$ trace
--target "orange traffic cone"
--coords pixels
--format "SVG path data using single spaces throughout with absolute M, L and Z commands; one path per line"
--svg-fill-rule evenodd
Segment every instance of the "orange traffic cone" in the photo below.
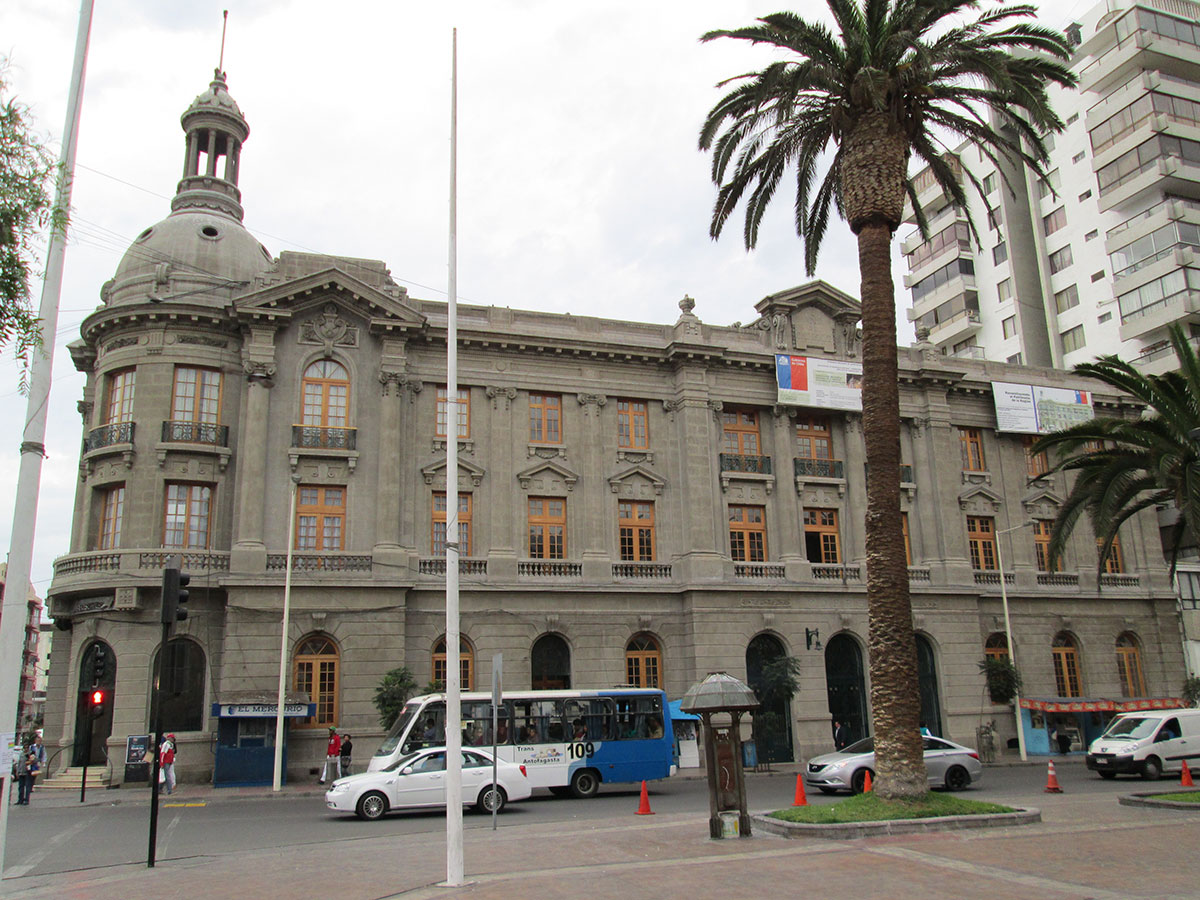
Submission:
M 1181 786 L 1188 787 L 1192 787 L 1195 785 L 1186 760 L 1182 761 L 1182 767 Z
M 639 815 L 653 815 L 649 803 L 646 783 L 643 779 L 641 786 L 640 804 L 636 814 Z
M 870 770 L 866 770 L 864 776 L 863 793 L 872 792 L 872 776 Z
M 802 774 L 798 773 L 797 775 L 795 795 L 793 806 L 807 806 L 808 804 L 802 777 Z
M 1053 760 L 1048 761 L 1048 780 L 1044 792 L 1049 793 L 1063 793 L 1057 779 L 1055 767 Z

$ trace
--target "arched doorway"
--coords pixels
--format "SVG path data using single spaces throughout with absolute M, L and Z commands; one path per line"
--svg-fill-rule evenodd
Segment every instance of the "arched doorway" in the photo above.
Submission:
M 831 719 L 845 723 L 849 741 L 856 741 L 868 736 L 869 730 L 862 651 L 857 642 L 848 634 L 837 634 L 828 641 L 825 652 L 825 662 L 828 703 Z
M 923 635 L 917 633 L 916 638 L 918 665 L 919 692 L 921 701 L 920 722 L 935 735 L 944 735 L 941 718 L 935 658 L 932 643 Z
M 206 673 L 205 653 L 198 643 L 188 638 L 173 638 L 167 644 L 161 672 L 160 690 L 151 697 L 149 724 L 153 730 L 157 715 L 156 702 L 160 697 L 163 705 L 162 730 L 166 733 L 181 731 L 198 731 L 203 729 Z M 160 647 L 152 662 L 151 674 L 158 671 L 158 660 L 162 651 Z
M 771 664 L 786 659 L 786 651 L 781 641 L 773 635 L 762 632 L 751 640 L 746 651 L 747 682 L 755 692 L 762 704 L 753 714 L 753 733 L 757 746 L 759 758 L 767 762 L 793 762 L 790 697 L 771 688 L 772 675 Z
M 111 734 L 113 717 L 113 694 L 116 678 L 116 659 L 111 647 L 103 641 L 94 641 L 83 651 L 79 670 L 77 706 L 72 756 L 72 766 L 101 765 L 107 762 L 107 741 Z M 98 688 L 105 690 L 106 696 L 102 714 L 93 718 L 90 697 L 92 691 Z
M 534 643 L 530 653 L 531 671 L 531 688 L 535 690 L 569 689 L 571 685 L 570 670 L 571 662 L 569 646 L 562 636 L 554 633 L 548 633 L 539 637 Z

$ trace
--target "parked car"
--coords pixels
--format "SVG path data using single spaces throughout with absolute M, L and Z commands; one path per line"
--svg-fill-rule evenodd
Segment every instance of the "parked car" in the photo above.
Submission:
M 864 787 L 866 772 L 875 777 L 874 739 L 869 737 L 848 746 L 842 750 L 812 758 L 805 767 L 803 777 L 806 786 L 831 794 L 843 789 L 860 794 Z M 925 761 L 930 787 L 944 787 L 948 790 L 961 790 L 982 777 L 982 766 L 977 751 L 939 737 L 923 736 Z
M 401 757 L 384 769 L 345 777 L 335 780 L 325 795 L 327 809 L 354 814 L 362 819 L 374 820 L 395 809 L 445 808 L 446 802 L 446 747 L 428 747 Z M 464 806 L 474 805 L 482 812 L 502 811 L 507 802 L 529 798 L 531 791 L 525 766 L 502 760 L 498 761 L 493 784 L 493 755 L 483 749 L 462 749 L 462 799 Z

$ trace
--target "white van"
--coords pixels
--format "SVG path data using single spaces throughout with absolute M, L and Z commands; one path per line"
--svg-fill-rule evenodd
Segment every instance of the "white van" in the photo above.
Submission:
M 1086 759 L 1087 768 L 1097 772 L 1104 778 L 1113 778 L 1120 773 L 1136 773 L 1149 780 L 1157 779 L 1165 772 L 1181 773 L 1183 760 L 1187 760 L 1189 768 L 1200 764 L 1200 709 L 1178 709 L 1172 710 L 1129 712 L 1120 714 L 1113 719 L 1104 733 L 1090 745 Z

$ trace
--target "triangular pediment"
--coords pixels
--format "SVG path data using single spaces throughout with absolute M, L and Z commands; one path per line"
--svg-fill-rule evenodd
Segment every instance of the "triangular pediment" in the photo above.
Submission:
M 335 265 L 313 273 L 269 284 L 236 300 L 234 304 L 235 316 L 245 321 L 280 319 L 289 320 L 307 313 L 318 312 L 331 304 L 367 322 L 373 330 L 417 330 L 425 327 L 426 318 L 401 299 L 367 283 Z
M 969 485 L 959 494 L 958 501 L 961 509 L 969 514 L 990 516 L 1001 510 L 1003 504 L 1001 496 L 987 487 L 980 485 Z
M 608 478 L 608 482 L 613 493 L 618 493 L 622 484 L 643 479 L 651 485 L 656 495 L 661 495 L 667 481 L 644 465 L 634 465 Z
M 421 471 L 426 485 L 433 484 L 439 477 L 444 481 L 447 460 L 443 457 L 422 467 Z M 485 469 L 459 457 L 457 463 L 460 475 L 467 475 L 471 480 L 474 486 L 478 487 L 486 474 Z
M 580 476 L 559 463 L 552 461 L 541 461 L 529 468 L 517 473 L 516 477 L 523 490 L 538 489 L 555 490 L 560 484 L 567 491 L 572 491 Z
M 758 325 L 771 334 L 771 342 L 775 351 L 797 352 L 830 358 L 855 359 L 860 355 L 858 323 L 861 318 L 861 302 L 820 279 L 764 297 L 754 306 L 761 316 Z
M 1042 488 L 1034 491 L 1021 499 L 1021 506 L 1026 516 L 1033 519 L 1055 519 L 1063 502 L 1062 498 L 1053 491 L 1047 488 Z

